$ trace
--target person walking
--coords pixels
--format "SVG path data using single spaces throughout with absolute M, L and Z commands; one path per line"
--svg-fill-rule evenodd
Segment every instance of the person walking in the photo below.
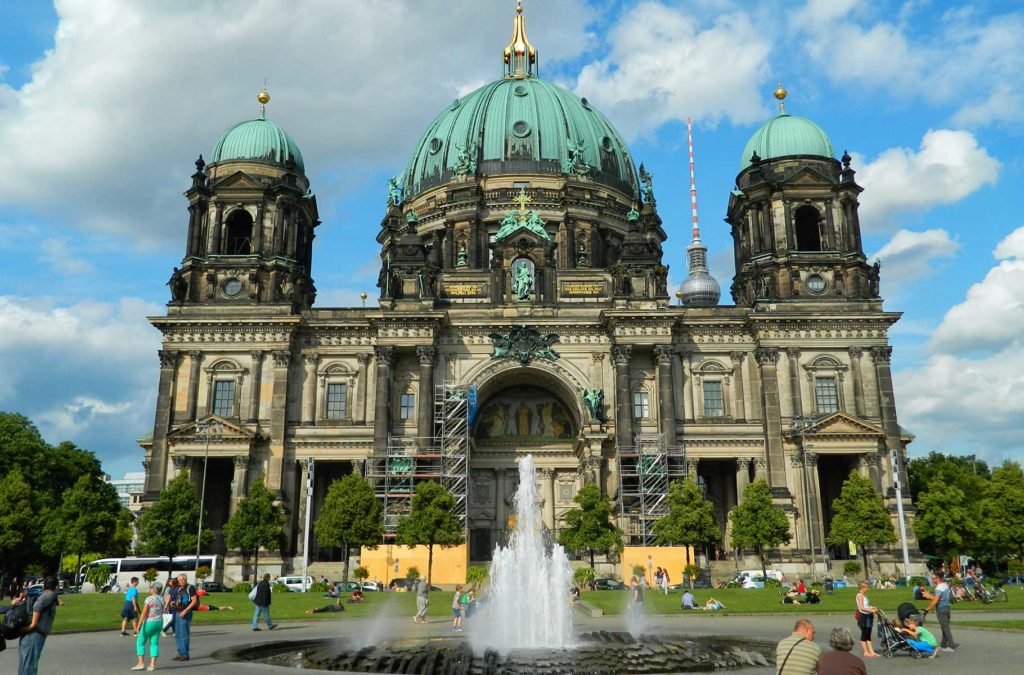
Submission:
M 24 629 L 24 633 L 19 640 L 19 666 L 18 675 L 37 675 L 41 656 L 47 637 L 53 628 L 58 600 L 56 591 L 57 581 L 54 576 L 47 576 L 43 583 L 43 590 L 36 600 L 32 608 L 32 616 L 30 624 Z M 27 598 L 24 602 L 30 602 Z
M 121 613 L 122 618 L 120 636 L 128 636 L 127 627 L 130 621 L 134 635 L 139 635 L 139 625 L 137 618 L 139 613 L 138 592 L 138 587 L 139 581 L 138 577 L 132 577 L 128 586 L 125 592 L 125 603 L 122 608 Z
M 425 618 L 429 602 L 429 584 L 422 578 L 417 581 L 416 588 L 417 613 L 414 617 L 414 622 L 421 623 L 427 623 Z
M 137 664 L 130 670 L 140 671 L 144 669 L 151 671 L 156 670 L 156 664 L 159 653 L 159 639 L 163 625 L 164 599 L 161 594 L 163 589 L 161 582 L 154 581 L 150 586 L 149 590 L 150 594 L 146 599 L 139 613 L 139 627 L 136 645 Z M 148 668 L 144 665 L 146 642 L 149 641 L 150 661 Z
M 796 622 L 792 634 L 778 643 L 776 650 L 776 675 L 814 675 L 822 655 L 822 648 L 814 642 L 815 628 L 809 620 L 801 619 Z
M 463 609 L 461 601 L 462 593 L 462 585 L 456 585 L 454 596 L 452 601 L 453 621 L 452 630 L 458 632 L 462 632 L 462 625 Z
M 164 612 L 162 634 L 165 638 L 173 632 L 175 611 L 178 588 L 177 587 L 177 579 L 172 577 L 168 581 L 164 597 Z
M 198 603 L 198 597 L 195 587 L 187 582 L 186 574 L 179 574 L 178 579 L 178 590 L 176 600 L 174 626 L 175 639 L 178 654 L 172 660 L 181 661 L 188 661 L 190 657 L 190 630 L 193 612 Z
M 945 652 L 954 652 L 959 645 L 954 641 L 950 626 L 950 616 L 951 590 L 949 586 L 943 579 L 940 573 L 933 573 L 932 578 L 935 585 L 930 603 L 924 611 L 924 615 L 934 609 L 940 626 L 942 636 L 941 641 L 941 650 Z
M 859 591 L 856 597 L 857 613 L 857 624 L 860 629 L 860 639 L 864 658 L 875 658 L 880 656 L 873 650 L 872 631 L 875 615 L 877 612 L 877 608 L 871 606 L 867 596 L 867 592 L 869 588 L 869 582 L 865 580 L 860 582 L 859 587 Z
M 662 584 L 662 589 L 665 595 L 669 594 L 670 577 L 668 568 L 667 567 L 663 569 Z
M 867 675 L 866 663 L 860 658 L 850 652 L 855 644 L 852 633 L 845 627 L 837 627 L 832 630 L 829 639 L 829 644 L 833 650 L 822 655 L 817 667 L 817 675 Z
M 255 606 L 252 622 L 252 630 L 257 631 L 261 630 L 258 624 L 260 615 L 264 616 L 268 630 L 273 630 L 277 625 L 271 622 L 270 612 L 271 598 L 272 594 L 270 584 L 270 574 L 265 574 L 262 580 L 258 582 L 255 591 L 253 602 Z

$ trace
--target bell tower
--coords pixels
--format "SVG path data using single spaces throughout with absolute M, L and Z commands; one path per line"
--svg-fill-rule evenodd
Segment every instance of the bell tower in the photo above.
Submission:
M 780 85 L 775 91 L 779 112 L 754 133 L 745 149 L 735 187 L 730 197 L 726 221 L 732 226 L 736 271 L 731 293 L 737 305 L 750 306 L 762 301 L 789 300 L 871 300 L 879 298 L 878 265 L 868 266 L 862 247 L 858 211 L 858 196 L 863 189 L 855 182 L 850 156 L 845 152 L 840 162 L 835 159 L 832 144 L 823 130 L 811 120 L 787 113 L 784 102 L 788 92 Z
M 169 281 L 173 305 L 245 305 L 268 304 L 290 305 L 294 310 L 310 307 L 316 295 L 311 273 L 312 244 L 319 221 L 315 196 L 310 191 L 301 153 L 295 143 L 280 127 L 266 118 L 266 104 L 271 100 L 267 90 L 259 92 L 260 113 L 256 119 L 241 122 L 226 131 L 215 146 L 208 164 L 200 154 L 190 189 L 184 193 L 189 201 L 189 224 L 185 255 L 180 269 L 176 267 Z

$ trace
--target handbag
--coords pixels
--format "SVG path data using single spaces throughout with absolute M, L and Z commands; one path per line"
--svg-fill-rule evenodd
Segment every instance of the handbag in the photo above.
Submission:
M 255 601 L 257 592 L 257 585 L 254 585 L 248 594 L 248 599 L 251 601 Z

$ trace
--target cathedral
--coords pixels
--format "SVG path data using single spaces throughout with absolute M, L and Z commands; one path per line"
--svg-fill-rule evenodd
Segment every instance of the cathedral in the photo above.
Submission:
M 238 559 L 223 540 L 223 526 L 253 483 L 262 481 L 278 496 L 287 514 L 281 570 L 340 559 L 340 551 L 318 545 L 311 527 L 331 482 L 352 472 L 368 477 L 384 507 L 386 545 L 418 482 L 438 480 L 453 493 L 468 542 L 453 553 L 463 565 L 486 562 L 514 524 L 511 504 L 518 458 L 535 455 L 545 527 L 557 534 L 580 486 L 596 483 L 612 502 L 629 550 L 656 550 L 652 524 L 665 513 L 665 498 L 672 480 L 695 480 L 713 504 L 722 540 L 701 554 L 732 570 L 744 557 L 729 547 L 729 515 L 751 481 L 764 479 L 790 522 L 791 540 L 771 555 L 772 565 L 797 572 L 857 556 L 851 546 L 826 546 L 834 500 L 850 471 L 871 478 L 893 517 L 914 509 L 897 498 L 910 436 L 897 422 L 887 332 L 901 315 L 882 308 L 878 265 L 865 260 L 858 218 L 859 187 L 848 154 L 837 160 L 830 139 L 814 121 L 786 112 L 780 85 L 777 110 L 737 152 L 738 172 L 725 215 L 735 244 L 731 302 L 722 302 L 697 228 L 695 191 L 688 275 L 678 289 L 670 289 L 663 255 L 668 233 L 689 229 L 660 219 L 651 175 L 634 158 L 610 120 L 590 103 L 539 76 L 521 5 L 513 17 L 513 38 L 503 52 L 504 77 L 451 102 L 427 125 L 402 174 L 389 182 L 386 210 L 375 236 L 381 251 L 377 301 L 361 308 L 319 307 L 311 267 L 319 212 L 298 145 L 266 114 L 267 91 L 260 92 L 263 113 L 228 129 L 197 167 L 187 191 L 188 227 L 183 260 L 171 277 L 167 314 L 149 320 L 163 334 L 153 434 L 144 438 L 145 502 L 152 503 L 171 479 L 185 471 L 204 489 L 208 524 L 230 572 Z M 885 571 L 903 570 L 898 546 L 871 552 Z

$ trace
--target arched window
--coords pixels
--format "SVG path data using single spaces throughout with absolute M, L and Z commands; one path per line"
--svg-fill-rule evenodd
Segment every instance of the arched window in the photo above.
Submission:
M 796 249 L 802 251 L 819 251 L 823 250 L 821 235 L 819 227 L 819 213 L 813 206 L 803 205 L 796 210 L 795 217 Z
M 224 255 L 247 255 L 251 253 L 251 240 L 253 225 L 253 220 L 250 214 L 243 209 L 237 209 L 228 216 L 225 229 Z

